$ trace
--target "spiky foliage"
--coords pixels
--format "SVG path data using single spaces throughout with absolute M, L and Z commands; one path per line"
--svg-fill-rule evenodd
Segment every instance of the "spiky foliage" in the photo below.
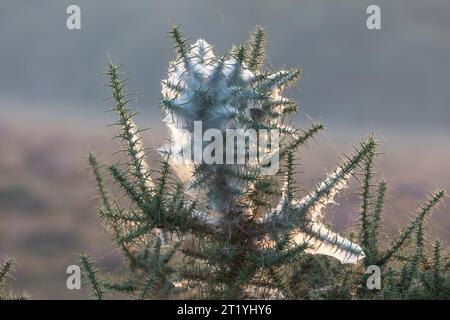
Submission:
M 5 279 L 9 274 L 13 267 L 13 265 L 14 263 L 12 258 L 8 258 L 3 262 L 1 263 L 0 268 L 0 283 L 3 283 Z
M 91 296 L 96 298 L 98 300 L 102 300 L 104 296 L 104 291 L 102 282 L 99 278 L 98 273 L 99 273 L 96 267 L 93 262 L 89 256 L 83 254 L 80 257 L 80 263 L 83 269 L 83 274 L 85 283 L 89 284 L 91 287 Z
M 8 278 L 12 277 L 11 273 L 15 272 L 14 271 L 15 261 L 11 258 L 7 258 L 3 260 L 5 261 L 0 261 L 0 300 L 23 300 L 27 298 L 22 295 L 18 295 L 13 292 L 8 282 Z
M 356 264 L 365 257 L 365 265 L 376 263 L 385 267 L 396 257 L 415 231 L 418 244 L 423 242 L 423 220 L 445 195 L 439 191 L 423 207 L 413 222 L 386 251 L 379 249 L 379 237 L 386 184 L 381 181 L 375 199 L 371 195 L 374 161 L 378 145 L 373 136 L 359 143 L 353 154 L 344 158 L 313 190 L 302 195 L 295 180 L 296 168 L 296 152 L 325 127 L 321 124 L 313 124 L 308 130 L 293 129 L 290 115 L 297 111 L 297 103 L 283 96 L 283 90 L 300 77 L 300 69 L 274 71 L 264 68 L 265 35 L 263 28 L 257 28 L 249 42 L 231 49 L 229 54 L 217 58 L 211 45 L 201 39 L 190 46 L 178 26 L 169 32 L 174 42 L 175 59 L 171 62 L 167 79 L 162 81 L 162 117 L 170 132 L 169 143 L 160 149 L 162 157 L 159 169 L 152 172 L 147 162 L 140 130 L 134 121 L 135 112 L 130 108 L 131 98 L 121 73 L 121 66 L 108 59 L 106 69 L 107 85 L 111 90 L 112 109 L 118 116 L 119 137 L 124 146 L 124 158 L 102 170 L 95 155 L 88 156 L 102 201 L 99 213 L 117 246 L 128 260 L 127 271 L 114 280 L 102 280 L 86 255 L 81 261 L 96 298 L 104 298 L 104 289 L 122 291 L 136 298 L 300 298 L 374 296 L 363 289 L 363 270 L 353 271 L 344 264 Z M 362 170 L 360 245 L 331 231 L 326 225 L 322 210 L 334 203 L 337 195 L 348 186 L 348 180 Z M 229 129 L 241 132 L 271 130 L 278 134 L 269 138 L 264 154 L 256 159 L 251 157 L 254 150 L 248 147 L 240 148 L 234 144 L 226 150 L 211 146 L 201 139 L 208 128 L 216 131 L 215 140 L 226 140 Z M 408 284 L 419 275 L 418 269 L 424 255 L 422 248 L 408 263 L 404 275 L 410 274 Z M 119 188 L 119 195 L 106 191 L 104 180 L 105 171 Z M 266 175 L 263 167 L 273 164 L 277 158 L 282 165 L 271 175 Z M 214 158 L 212 163 L 199 162 L 197 156 L 206 152 Z M 440 276 L 440 268 L 435 266 L 431 287 Z M 328 275 L 317 282 L 303 277 L 313 274 L 317 277 Z M 391 282 L 396 289 L 399 273 L 393 273 Z M 234 160 L 242 156 L 246 161 L 228 163 L 227 158 Z M 200 121 L 200 144 L 197 129 Z
M 447 256 L 447 266 L 442 262 L 440 242 L 436 242 L 433 250 L 428 250 L 425 238 L 425 220 L 439 205 L 445 197 L 445 193 L 442 189 L 432 193 L 420 206 L 417 213 L 409 225 L 405 227 L 395 239 L 389 244 L 380 242 L 381 229 L 387 185 L 386 181 L 380 181 L 376 189 L 376 195 L 372 195 L 374 170 L 374 160 L 377 153 L 368 153 L 361 168 L 361 200 L 360 221 L 358 233 L 363 249 L 366 254 L 363 264 L 355 270 L 351 270 L 333 265 L 329 266 L 327 272 L 322 268 L 317 269 L 319 265 L 303 261 L 296 265 L 295 271 L 289 276 L 293 279 L 300 270 L 307 270 L 302 276 L 307 279 L 319 271 L 325 274 L 331 272 L 333 279 L 325 283 L 323 277 L 319 281 L 315 281 L 306 289 L 300 286 L 295 286 L 296 296 L 302 298 L 361 299 L 450 299 L 450 275 Z M 377 266 L 381 268 L 381 290 L 368 289 L 366 282 L 369 276 L 365 272 L 368 266 Z M 314 294 L 311 298 L 311 289 Z

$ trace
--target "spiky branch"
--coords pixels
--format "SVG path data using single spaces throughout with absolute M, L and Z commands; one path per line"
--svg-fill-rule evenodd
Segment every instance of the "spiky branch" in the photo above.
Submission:
M 379 250 L 379 235 L 387 183 L 380 182 L 375 199 L 371 194 L 374 160 L 379 145 L 373 136 L 361 142 L 352 155 L 346 158 L 312 190 L 301 198 L 295 177 L 296 152 L 325 127 L 321 124 L 314 124 L 307 130 L 295 129 L 287 117 L 298 110 L 297 103 L 282 96 L 283 89 L 300 79 L 301 69 L 266 70 L 263 65 L 266 42 L 263 29 L 258 27 L 249 42 L 235 47 L 227 54 L 217 58 L 212 47 L 202 38 L 190 46 L 178 26 L 169 33 L 173 40 L 175 56 L 170 65 L 167 79 L 162 81 L 162 117 L 171 134 L 168 144 L 159 149 L 162 156 L 158 169 L 150 171 L 140 131 L 134 121 L 135 114 L 129 106 L 132 100 L 120 71 L 121 67 L 108 59 L 106 69 L 113 107 L 118 117 L 119 137 L 123 143 L 126 160 L 108 166 L 106 171 L 119 188 L 120 195 L 129 201 L 126 209 L 119 205 L 115 194 L 107 191 L 98 160 L 91 154 L 89 158 L 103 205 L 98 212 L 112 230 L 117 245 L 129 259 L 130 275 L 126 281 L 114 282 L 101 280 L 87 257 L 81 260 L 95 296 L 102 299 L 105 288 L 134 294 L 137 298 L 172 297 L 245 298 L 266 298 L 295 297 L 295 281 L 286 279 L 285 272 L 293 265 L 301 265 L 307 256 L 315 255 L 313 261 L 320 261 L 320 256 L 332 257 L 343 263 L 356 263 L 365 258 L 365 266 L 375 261 L 383 266 L 396 255 L 415 231 L 418 245 L 423 243 L 423 219 L 444 196 L 443 192 L 436 193 L 422 209 L 413 224 L 405 229 L 388 251 Z M 362 170 L 360 245 L 330 230 L 321 211 L 335 202 L 340 192 L 346 188 L 351 177 L 357 174 L 358 168 Z M 269 138 L 265 150 L 273 152 L 255 161 L 249 158 L 254 150 L 234 145 L 224 153 L 202 141 L 195 143 L 198 120 L 202 125 L 202 130 L 214 129 L 219 132 L 215 140 L 225 139 L 228 129 L 247 130 L 275 130 L 280 136 Z M 272 176 L 263 175 L 262 165 L 273 164 L 278 157 L 284 169 Z M 217 157 L 213 163 L 199 163 L 192 153 L 208 150 Z M 420 248 L 409 266 L 416 276 L 423 253 Z M 224 163 L 219 159 L 237 158 L 239 153 L 246 159 L 245 163 Z M 352 277 L 346 272 L 344 288 L 351 288 Z M 397 273 L 393 273 L 391 283 L 396 283 Z

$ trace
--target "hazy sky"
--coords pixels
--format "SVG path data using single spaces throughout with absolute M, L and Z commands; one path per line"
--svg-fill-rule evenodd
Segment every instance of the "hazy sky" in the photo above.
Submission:
M 50 112 L 69 118 L 75 114 L 81 118 L 99 114 L 106 106 L 100 101 L 107 93 L 101 85 L 105 54 L 110 53 L 114 60 L 126 63 L 126 71 L 135 78 L 130 82 L 130 89 L 138 93 L 138 107 L 154 119 L 159 119 L 158 102 L 161 78 L 165 77 L 171 44 L 166 34 L 171 24 L 181 24 L 187 36 L 193 38 L 202 37 L 216 46 L 217 52 L 225 52 L 232 45 L 244 40 L 257 24 L 265 26 L 269 35 L 268 62 L 274 66 L 301 66 L 304 71 L 303 79 L 291 94 L 300 101 L 303 112 L 329 123 L 339 122 L 351 125 L 359 123 L 379 126 L 399 124 L 411 129 L 427 126 L 447 127 L 450 119 L 450 0 L 391 0 L 387 1 L 341 0 L 312 0 L 308 1 L 292 0 L 263 1 L 259 0 L 161 0 L 155 1 L 133 0 L 43 0 L 37 1 L 15 0 L 2 0 L 0 4 L 0 112 L 17 112 L 43 115 Z M 366 9 L 369 4 L 378 4 L 381 8 L 382 31 L 368 31 L 365 25 Z M 66 29 L 66 9 L 69 4 L 78 4 L 81 8 L 82 30 L 72 31 Z

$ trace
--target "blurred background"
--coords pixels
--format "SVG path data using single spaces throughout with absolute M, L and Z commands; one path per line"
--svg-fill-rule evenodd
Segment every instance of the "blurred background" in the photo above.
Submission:
M 167 135 L 157 107 L 160 94 L 160 80 L 166 76 L 171 44 L 166 34 L 171 26 L 181 24 L 186 35 L 194 40 L 200 37 L 215 45 L 216 52 L 224 53 L 233 45 L 244 41 L 257 24 L 266 27 L 269 39 L 267 64 L 276 67 L 301 66 L 304 78 L 288 94 L 300 102 L 301 109 L 295 120 L 299 126 L 306 126 L 313 121 L 323 121 L 328 129 L 301 154 L 299 182 L 305 190 L 313 185 L 313 177 L 324 178 L 325 168 L 332 168 L 343 153 L 350 153 L 354 144 L 373 131 L 382 142 L 382 155 L 378 163 L 378 177 L 388 179 L 390 192 L 385 220 L 386 237 L 391 238 L 411 218 L 417 205 L 429 192 L 439 187 L 450 189 L 450 2 L 446 0 L 371 0 L 309 0 L 246 0 L 150 0 L 69 0 L 28 1 L 4 0 L 0 3 L 0 259 L 12 254 L 18 263 L 14 287 L 35 299 L 86 298 L 86 292 L 66 290 L 66 266 L 77 262 L 77 253 L 88 252 L 108 271 L 121 262 L 100 222 L 95 219 L 95 190 L 87 164 L 87 153 L 94 150 L 104 162 L 114 159 L 113 152 L 120 148 L 116 141 L 110 141 L 115 129 L 105 125 L 114 122 L 113 115 L 102 112 L 109 107 L 101 99 L 108 95 L 101 73 L 108 52 L 116 62 L 123 62 L 130 77 L 129 89 L 137 93 L 136 107 L 142 112 L 136 120 L 139 126 L 151 129 L 143 136 L 147 147 L 157 147 Z M 358 214 L 358 187 L 354 185 L 341 199 L 342 204 L 329 219 L 339 231 L 350 230 Z M 428 238 L 450 244 L 450 207 L 448 203 L 428 221 Z M 380 5 L 382 30 L 369 31 L 366 27 L 366 9 L 371 4 Z M 68 30 L 66 9 L 71 3 L 81 7 L 81 30 Z

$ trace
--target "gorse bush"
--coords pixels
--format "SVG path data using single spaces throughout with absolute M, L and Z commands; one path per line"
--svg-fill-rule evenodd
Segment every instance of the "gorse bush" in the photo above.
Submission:
M 14 262 L 11 258 L 6 258 L 4 262 L 3 260 L 0 265 L 0 299 L 6 299 L 9 297 L 10 293 L 6 283 L 6 279 L 9 275 L 12 270 Z
M 10 284 L 8 283 L 9 278 L 12 278 L 11 274 L 14 270 L 15 261 L 11 258 L 6 258 L 2 261 L 0 261 L 0 300 L 23 300 L 27 297 L 15 294 L 11 288 Z
M 296 155 L 299 149 L 325 127 L 320 122 L 305 130 L 293 128 L 291 115 L 298 110 L 296 102 L 283 96 L 283 89 L 295 82 L 301 75 L 300 69 L 274 70 L 264 67 L 266 41 L 263 29 L 258 27 L 249 41 L 233 48 L 224 56 L 215 56 L 212 47 L 204 39 L 188 45 L 179 28 L 175 27 L 170 32 L 174 45 L 175 56 L 170 65 L 167 79 L 162 81 L 161 112 L 170 134 L 167 144 L 160 149 L 161 158 L 158 168 L 149 167 L 140 129 L 133 120 L 137 113 L 130 106 L 134 98 L 127 90 L 121 69 L 108 58 L 106 68 L 107 86 L 111 91 L 112 110 L 117 114 L 118 139 L 122 140 L 124 157 L 116 163 L 106 166 L 101 165 L 92 153 L 89 157 L 102 203 L 98 213 L 126 261 L 123 268 L 109 276 L 98 271 L 91 257 L 83 255 L 80 263 L 95 298 L 103 299 L 113 292 L 121 292 L 138 299 L 154 298 L 159 299 L 194 298 L 224 299 L 283 298 L 287 299 L 356 298 L 449 298 L 450 281 L 447 258 L 438 241 L 431 252 L 424 240 L 424 221 L 445 197 L 444 191 L 436 191 L 423 203 L 414 219 L 384 251 L 380 238 L 386 190 L 386 181 L 373 186 L 375 159 L 379 145 L 373 136 L 361 141 L 352 155 L 347 156 L 309 193 L 301 194 L 296 183 Z M 335 197 L 346 187 L 354 175 L 362 183 L 359 229 L 350 239 L 329 230 L 321 211 L 335 202 Z M 253 151 L 249 141 L 242 150 L 232 142 L 232 148 L 221 148 L 217 138 L 225 138 L 231 129 L 241 132 L 256 132 L 257 147 L 264 152 L 256 159 L 249 157 Z M 382 288 L 368 290 L 366 268 L 374 264 L 381 269 Z M 206 130 L 215 129 L 214 147 L 204 141 L 196 142 L 198 122 Z M 197 161 L 190 151 L 208 153 L 215 160 L 208 163 Z M 111 193 L 105 184 L 105 173 L 117 186 Z M 281 164 L 273 176 L 265 173 L 277 161 Z M 230 159 L 235 160 L 241 156 L 249 161 L 224 161 Z M 272 136 L 263 136 L 264 132 L 277 132 Z

